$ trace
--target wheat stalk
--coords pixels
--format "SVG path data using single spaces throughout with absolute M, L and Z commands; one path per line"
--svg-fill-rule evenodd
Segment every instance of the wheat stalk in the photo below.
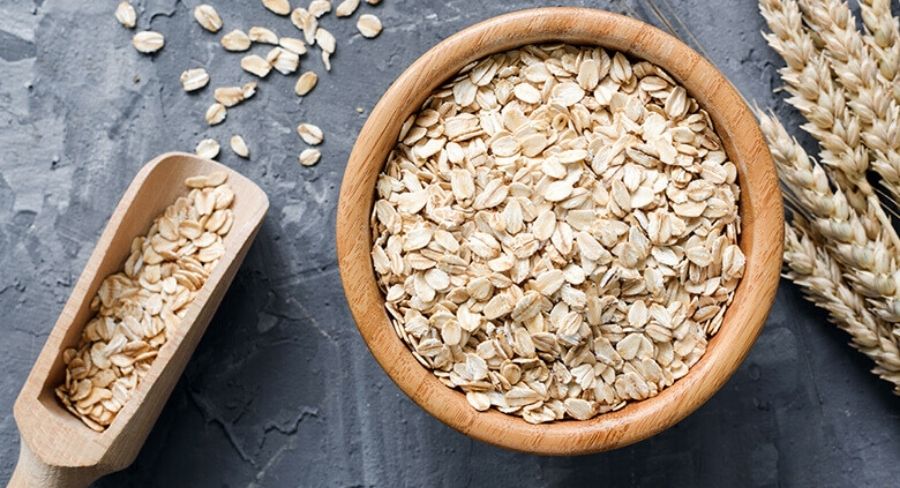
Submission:
M 879 71 L 884 78 L 885 83 L 896 102 L 900 104 L 900 29 L 897 18 L 891 15 L 890 0 L 860 0 L 861 16 L 868 32 L 864 36 L 864 40 L 871 50 L 878 62 Z
M 874 373 L 894 384 L 894 393 L 900 395 L 900 275 L 898 268 L 900 241 L 889 214 L 895 207 L 883 206 L 879 194 L 886 194 L 867 182 L 869 168 L 878 173 L 890 194 L 886 200 L 893 205 L 900 192 L 900 137 L 896 123 L 900 112 L 894 96 L 900 93 L 894 81 L 899 72 L 897 51 L 900 47 L 897 25 L 885 0 L 860 0 L 868 33 L 864 35 L 855 29 L 855 21 L 846 4 L 838 0 L 759 0 L 759 8 L 772 33 L 763 34 L 769 45 L 785 59 L 786 66 L 779 70 L 790 96 L 787 101 L 809 121 L 801 126 L 819 142 L 821 165 L 810 157 L 775 117 L 758 111 L 761 128 L 776 164 L 786 200 L 794 215 L 786 225 L 785 252 L 785 276 L 799 285 L 809 300 L 828 311 L 832 322 L 850 334 L 853 346 L 875 361 Z
M 897 234 L 874 192 L 865 179 L 866 153 L 858 136 L 859 120 L 846 106 L 843 90 L 832 81 L 832 71 L 822 54 L 817 51 L 811 33 L 804 29 L 798 2 L 791 0 L 760 0 L 760 11 L 773 32 L 765 36 L 770 45 L 785 58 L 787 65 L 781 72 L 789 92 L 793 95 L 789 100 L 810 122 L 802 126 L 821 143 L 823 163 L 837 170 L 833 175 L 841 191 L 831 194 L 824 170 L 816 164 L 811 164 L 805 153 L 776 120 L 762 119 L 763 130 L 783 177 L 794 182 L 794 192 L 807 198 L 807 210 L 812 210 L 816 218 L 812 222 L 831 240 L 834 256 L 847 265 L 847 273 L 855 290 L 873 300 L 880 317 L 891 322 L 900 321 L 900 289 L 893 278 L 897 270 L 896 253 L 899 248 Z M 807 183 L 816 183 L 818 191 L 829 191 L 812 200 Z M 865 193 L 865 206 L 853 199 L 853 186 Z M 811 9 L 821 14 L 821 5 Z
M 850 334 L 855 347 L 875 361 L 874 373 L 895 385 L 895 393 L 900 394 L 900 350 L 897 343 L 898 337 L 892 333 L 892 324 L 885 323 L 867 310 L 867 303 L 843 275 L 842 266 L 833 258 L 831 252 L 847 260 L 847 252 L 866 244 L 855 211 L 848 206 L 840 190 L 832 190 L 823 167 L 810 158 L 796 141 L 789 136 L 783 126 L 773 117 L 760 113 L 761 126 L 769 144 L 783 184 L 811 221 L 819 240 L 831 244 L 827 246 L 816 246 L 809 237 L 810 232 L 803 219 L 795 216 L 791 224 L 786 226 L 785 261 L 789 269 L 785 275 L 801 287 L 812 302 L 828 311 L 833 322 Z M 877 240 L 872 247 L 878 251 L 880 245 Z
M 792 139 L 778 119 L 759 112 L 760 126 L 768 144 L 783 184 L 788 192 L 795 196 L 810 219 L 812 226 L 825 240 L 827 249 L 843 266 L 848 282 L 856 292 L 867 298 L 878 317 L 889 322 L 898 322 L 900 318 L 900 293 L 894 278 L 897 274 L 897 263 L 893 251 L 882 238 L 871 239 L 867 237 L 859 215 L 848 203 L 840 189 L 832 190 L 823 167 L 810 158 L 796 140 Z
M 871 372 L 894 385 L 894 394 L 900 394 L 900 348 L 889 326 L 880 321 L 867 310 L 864 301 L 848 287 L 843 278 L 840 265 L 822 248 L 816 245 L 802 219 L 795 215 L 791 224 L 785 226 L 785 276 L 801 287 L 806 297 L 817 306 L 828 311 L 832 322 L 850 335 L 853 347 L 871 358 L 877 366 Z
M 859 118 L 847 106 L 844 90 L 833 83 L 831 68 L 823 54 L 818 51 L 810 34 L 803 28 L 801 12 L 796 2 L 781 0 L 760 0 L 760 10 L 772 32 L 764 35 L 770 46 L 785 59 L 787 66 L 779 71 L 791 96 L 788 100 L 809 122 L 801 127 L 819 141 L 822 148 L 820 158 L 824 164 L 839 171 L 832 176 L 854 209 L 867 217 L 863 222 L 869 238 L 875 238 L 885 231 L 894 247 L 900 247 L 900 241 L 874 190 L 865 177 L 869 165 L 868 152 L 861 147 Z
M 900 196 L 900 140 L 897 136 L 897 120 L 900 115 L 900 109 L 886 88 L 886 83 L 879 81 L 879 66 L 865 44 L 847 4 L 838 0 L 799 0 L 805 19 L 820 37 L 837 78 L 849 95 L 849 106 L 858 116 L 862 124 L 861 136 L 865 144 L 873 153 L 872 167 L 882 176 L 885 186 L 896 200 Z

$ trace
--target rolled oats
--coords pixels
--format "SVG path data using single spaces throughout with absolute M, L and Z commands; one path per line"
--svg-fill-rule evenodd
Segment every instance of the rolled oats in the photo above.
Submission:
M 236 29 L 224 35 L 221 39 L 220 42 L 224 49 L 233 52 L 240 52 L 247 51 L 251 46 L 251 38 L 241 30 Z
M 308 123 L 302 123 L 298 125 L 297 130 L 298 134 L 305 143 L 312 145 L 319 145 L 323 140 L 323 132 L 319 127 Z
M 289 15 L 291 8 L 288 0 L 262 0 L 262 3 L 265 8 L 276 14 L 281 15 Z
M 189 69 L 183 72 L 179 78 L 184 90 L 188 92 L 197 90 L 205 87 L 208 83 L 210 78 L 206 70 L 202 68 L 197 68 L 193 69 Z
M 137 19 L 137 15 L 133 6 L 127 1 L 121 1 L 118 5 L 115 11 L 115 16 L 117 20 L 123 26 L 130 29 L 135 27 Z
M 242 136 L 238 135 L 234 135 L 230 140 L 230 146 L 233 152 L 239 156 L 243 158 L 249 158 L 250 151 L 245 141 Z
M 357 28 L 361 35 L 367 38 L 373 38 L 378 36 L 382 30 L 382 24 L 380 20 L 377 16 L 370 14 L 362 14 L 357 21 Z
M 335 9 L 335 15 L 338 17 L 347 17 L 353 15 L 353 14 L 359 6 L 361 0 L 342 0 Z
M 319 18 L 331 11 L 332 6 L 330 0 L 312 0 L 308 7 L 309 13 L 317 18 Z
M 707 112 L 660 67 L 601 49 L 557 44 L 525 47 L 476 61 L 431 95 L 419 112 L 407 119 L 378 181 L 372 217 L 372 260 L 392 326 L 418 361 L 449 387 L 465 391 L 467 402 L 480 412 L 493 407 L 536 423 L 568 418 L 584 420 L 655 395 L 683 376 L 701 357 L 722 320 L 743 273 L 744 257 L 738 245 L 739 225 L 737 171 L 723 150 Z
M 296 8 L 291 12 L 290 19 L 292 23 L 295 27 L 303 32 L 306 43 L 310 45 L 314 44 L 316 41 L 316 35 L 318 28 L 317 18 L 306 9 L 302 8 Z
M 265 78 L 270 73 L 272 66 L 267 60 L 256 54 L 251 54 L 242 58 L 240 64 L 242 69 L 261 78 Z
M 298 79 L 295 85 L 295 93 L 299 96 L 304 96 L 313 90 L 317 84 L 318 78 L 317 74 L 312 71 L 306 71 Z
M 195 152 L 198 156 L 208 159 L 214 159 L 218 155 L 220 148 L 219 143 L 214 139 L 207 138 L 200 141 L 196 147 Z
M 281 47 L 276 47 L 272 49 L 267 57 L 267 60 L 275 70 L 285 75 L 295 72 L 298 68 L 300 63 L 300 59 L 298 54 L 294 52 Z
M 312 166 L 318 163 L 320 159 L 321 155 L 320 150 L 313 148 L 308 148 L 303 150 L 300 154 L 298 158 L 299 163 L 304 166 Z
M 216 125 L 224 121 L 227 115 L 227 111 L 226 107 L 222 104 L 217 102 L 211 105 L 207 110 L 205 114 L 205 118 L 206 122 L 210 125 Z
M 64 407 L 91 429 L 102 432 L 111 424 L 149 372 L 160 350 L 173 334 L 225 250 L 223 238 L 228 232 L 234 219 L 231 207 L 235 195 L 226 183 L 227 174 L 219 172 L 189 177 L 184 183 L 191 192 L 179 198 L 155 219 L 146 235 L 133 239 L 130 253 L 121 271 L 104 278 L 91 303 L 92 316 L 83 330 L 77 346 L 64 350 L 62 358 L 66 368 L 65 380 L 55 388 L 55 393 Z M 213 201 L 214 213 L 203 211 L 201 202 Z M 218 214 L 214 228 L 209 225 Z M 207 230 L 203 230 L 200 222 L 206 222 Z
M 249 39 L 253 42 L 276 45 L 279 43 L 279 38 L 275 32 L 265 27 L 253 26 L 248 32 Z
M 307 51 L 306 43 L 300 39 L 289 37 L 283 37 L 279 39 L 278 44 L 285 49 L 294 53 L 298 55 L 304 55 Z
M 206 30 L 210 32 L 215 33 L 219 31 L 223 24 L 222 19 L 214 8 L 206 3 L 196 6 L 193 12 L 196 21 Z
M 214 99 L 226 107 L 231 107 L 236 105 L 244 100 L 244 92 L 242 87 L 234 86 L 229 87 L 219 87 L 214 90 Z
M 160 33 L 153 31 L 144 31 L 138 33 L 133 36 L 132 43 L 136 50 L 142 53 L 149 54 L 154 53 L 162 49 L 165 43 L 164 40 L 164 36 Z

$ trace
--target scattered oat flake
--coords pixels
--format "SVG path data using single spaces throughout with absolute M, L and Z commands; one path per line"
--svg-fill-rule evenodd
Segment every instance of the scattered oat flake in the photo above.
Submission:
M 264 27 L 254 26 L 249 29 L 248 36 L 252 42 L 267 44 L 277 45 L 279 41 L 277 34 L 273 31 Z
M 280 47 L 276 47 L 271 51 L 273 51 L 271 59 L 267 56 L 267 61 L 280 73 L 286 75 L 293 73 L 298 69 L 300 62 L 299 54 Z
M 248 158 L 250 153 L 249 149 L 245 141 L 242 136 L 238 135 L 233 135 L 230 140 L 230 146 L 233 152 L 239 156 L 243 158 Z
M 206 70 L 202 68 L 196 68 L 192 69 L 189 69 L 183 72 L 180 76 L 180 81 L 185 91 L 189 92 L 201 89 L 207 85 L 210 78 Z
M 318 163 L 320 159 L 321 155 L 320 150 L 313 148 L 308 148 L 301 152 L 298 158 L 300 164 L 304 166 L 312 166 Z
M 199 142 L 194 152 L 199 156 L 208 159 L 213 159 L 219 154 L 220 146 L 218 142 L 214 139 L 207 138 L 209 139 L 204 139 Z
M 224 35 L 220 41 L 221 45 L 227 50 L 233 52 L 242 52 L 251 48 L 251 38 L 246 33 L 239 29 L 235 29 Z
M 115 16 L 118 22 L 123 26 L 130 29 L 135 27 L 137 19 L 137 15 L 133 6 L 127 1 L 123 1 L 118 4 L 115 12 Z
M 313 124 L 305 123 L 300 123 L 297 128 L 297 132 L 303 141 L 311 145 L 319 145 L 323 140 L 323 133 L 321 129 Z
M 164 38 L 162 34 L 154 31 L 144 31 L 133 35 L 132 44 L 139 52 L 147 54 L 154 53 L 160 50 L 164 45 Z
M 270 65 L 274 63 L 277 58 L 282 50 L 279 46 L 277 46 L 270 49 L 267 53 L 265 57 L 265 61 L 270 64 Z
M 243 87 L 233 87 L 219 87 L 214 90 L 214 99 L 226 107 L 231 107 L 237 105 L 245 99 Z
M 330 0 L 312 0 L 307 9 L 309 13 L 317 18 L 319 18 L 331 11 L 332 6 Z
M 298 79 L 295 85 L 295 93 L 299 96 L 305 96 L 314 89 L 317 83 L 318 77 L 316 73 L 312 71 L 305 71 Z
M 213 103 L 207 110 L 205 114 L 205 118 L 206 122 L 210 125 L 216 125 L 224 121 L 226 117 L 227 113 L 227 109 L 223 104 L 219 103 Z
M 291 12 L 291 8 L 288 0 L 262 0 L 262 3 L 265 8 L 276 14 L 281 15 L 287 15 Z
M 382 30 L 382 25 L 380 19 L 374 15 L 370 14 L 365 14 L 360 16 L 357 22 L 357 29 L 365 38 L 373 38 L 378 36 Z
M 194 8 L 193 14 L 196 21 L 206 30 L 213 33 L 217 32 L 222 28 L 223 23 L 221 18 L 215 9 L 211 5 L 205 4 L 201 4 Z
M 278 44 L 285 49 L 299 55 L 302 55 L 307 53 L 306 43 L 301 39 L 289 37 L 283 37 L 279 39 Z
M 240 64 L 242 69 L 261 78 L 267 77 L 272 67 L 268 61 L 258 55 L 252 54 L 242 58 Z
M 316 17 L 308 12 L 309 11 L 301 7 L 302 8 L 296 8 L 291 12 L 290 19 L 292 23 L 295 27 L 303 32 L 306 43 L 310 45 L 315 43 L 315 38 L 318 27 L 318 22 Z
M 249 82 L 244 84 L 241 88 L 241 93 L 244 100 L 251 98 L 255 95 L 256 91 L 257 84 L 254 80 L 254 82 Z
M 335 9 L 335 15 L 338 17 L 347 17 L 352 15 L 356 11 L 360 4 L 360 0 L 343 0 Z
M 334 53 L 336 46 L 336 41 L 334 37 L 330 32 L 323 28 L 317 28 L 315 35 L 315 42 L 319 45 L 323 52 Z

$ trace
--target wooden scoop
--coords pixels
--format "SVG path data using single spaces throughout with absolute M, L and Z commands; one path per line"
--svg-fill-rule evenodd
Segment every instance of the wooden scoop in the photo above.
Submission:
M 156 158 L 144 166 L 128 188 L 111 217 L 73 291 L 21 391 L 14 406 L 14 414 L 21 436 L 20 456 L 8 487 L 85 487 L 103 475 L 120 470 L 132 463 L 234 277 L 261 224 L 268 207 L 268 197 L 255 183 L 221 164 L 184 153 L 167 153 Z M 104 278 L 120 270 L 129 254 L 132 238 L 145 234 L 154 218 L 179 197 L 188 193 L 183 181 L 187 176 L 208 174 L 216 171 L 225 171 L 235 196 L 233 205 L 234 225 L 224 239 L 226 252 L 189 307 L 185 316 L 160 350 L 150 370 L 108 428 L 103 433 L 93 431 L 62 406 L 54 393 L 54 388 L 64 380 L 66 374 L 61 352 L 77 345 L 83 328 L 91 317 L 90 303 Z

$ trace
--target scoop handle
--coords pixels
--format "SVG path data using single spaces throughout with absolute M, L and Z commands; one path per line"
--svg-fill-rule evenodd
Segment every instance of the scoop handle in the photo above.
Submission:
M 20 439 L 20 451 L 17 464 L 6 488 L 86 488 L 103 474 L 94 469 L 53 466 L 43 463 L 30 449 L 24 439 Z

